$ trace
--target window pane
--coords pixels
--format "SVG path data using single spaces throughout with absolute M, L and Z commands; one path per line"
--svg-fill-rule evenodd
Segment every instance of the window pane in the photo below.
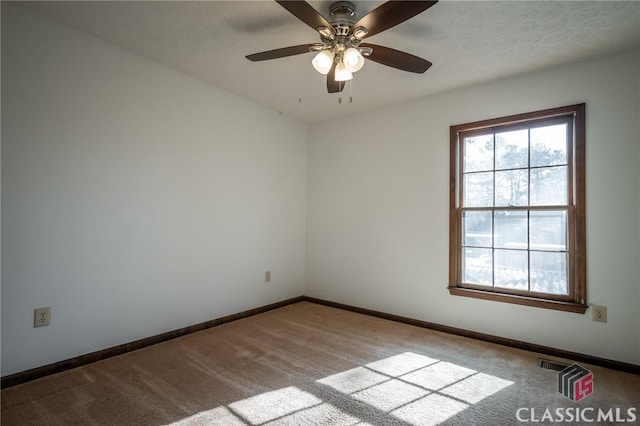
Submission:
M 505 288 L 521 290 L 528 290 L 528 252 L 516 250 L 503 250 L 495 249 L 495 286 Z
M 449 293 L 455 295 L 582 313 L 586 310 L 586 279 L 585 174 L 585 103 L 450 126 L 450 151 L 452 155 L 450 173 L 451 190 L 450 195 L 450 234 Z
M 469 246 L 492 247 L 492 211 L 465 211 L 463 214 L 463 229 L 462 244 L 465 246 Z
M 565 205 L 568 203 L 567 196 L 567 166 L 556 166 L 554 167 L 547 167 L 531 170 L 531 205 Z
M 495 169 L 508 169 L 528 167 L 528 129 L 501 133 L 496 134 L 495 148 L 496 162 Z
M 531 129 L 531 167 L 541 166 L 560 165 L 567 164 L 567 124 L 556 125 Z
M 541 252 L 533 251 L 530 253 L 531 277 L 531 291 L 553 294 L 564 295 L 568 294 L 567 259 L 567 253 Z
M 567 251 L 567 212 L 563 210 L 561 211 L 530 211 L 530 248 L 534 250 L 561 251 Z
M 493 134 L 479 136 L 464 138 L 464 160 L 463 171 L 465 172 L 482 171 L 493 170 Z
M 528 247 L 528 236 L 527 215 L 527 211 L 495 211 L 494 222 L 494 235 L 495 247 L 526 250 Z
M 507 171 L 499 171 L 495 173 L 496 184 L 495 188 L 496 194 L 496 206 L 522 206 L 527 205 L 528 191 L 528 170 L 509 170 Z
M 462 269 L 462 281 L 466 283 L 492 286 L 493 272 L 493 268 L 492 249 L 476 248 L 463 248 Z
M 493 172 L 488 172 L 486 173 L 480 173 L 466 174 L 464 177 L 464 194 L 463 205 L 467 207 L 491 207 L 493 204 Z

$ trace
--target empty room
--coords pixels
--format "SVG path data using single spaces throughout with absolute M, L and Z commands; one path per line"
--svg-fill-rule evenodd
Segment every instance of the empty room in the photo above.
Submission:
M 640 1 L 282 1 L 1 1 L 1 423 L 7 425 L 405 425 L 638 424 L 640 417 Z

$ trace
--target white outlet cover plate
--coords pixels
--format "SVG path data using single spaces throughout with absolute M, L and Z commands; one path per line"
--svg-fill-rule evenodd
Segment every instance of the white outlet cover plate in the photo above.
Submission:
M 598 322 L 607 322 L 607 310 L 606 306 L 594 305 L 592 305 L 592 320 Z
M 34 311 L 34 327 L 39 327 L 46 326 L 50 325 L 51 315 L 51 307 L 44 307 L 42 308 L 36 308 Z

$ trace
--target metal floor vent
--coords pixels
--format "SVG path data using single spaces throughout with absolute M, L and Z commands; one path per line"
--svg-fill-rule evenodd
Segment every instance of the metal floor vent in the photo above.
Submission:
M 568 367 L 570 365 L 563 364 L 548 360 L 542 359 L 538 359 L 538 363 L 537 363 L 539 367 L 547 369 L 556 371 L 560 371 Z

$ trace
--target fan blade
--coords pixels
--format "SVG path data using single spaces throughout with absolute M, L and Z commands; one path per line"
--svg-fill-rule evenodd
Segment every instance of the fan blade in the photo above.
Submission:
M 310 48 L 316 45 L 315 43 L 309 44 L 299 45 L 281 48 L 257 53 L 245 56 L 246 58 L 252 61 L 260 61 L 274 59 L 296 55 L 306 53 L 308 53 Z
M 275 1 L 296 17 L 316 31 L 321 27 L 326 27 L 334 31 L 332 25 L 315 9 L 305 1 L 296 0 L 294 1 Z
M 327 89 L 328 93 L 338 93 L 342 91 L 345 85 L 345 81 L 335 81 L 335 72 L 336 64 L 334 63 L 331 69 L 327 75 Z
M 373 52 L 368 56 L 366 58 L 378 63 L 401 70 L 416 73 L 423 73 L 431 67 L 432 63 L 424 59 L 411 54 L 386 47 L 377 45 L 362 43 L 359 47 L 368 47 L 373 49 Z
M 386 30 L 403 22 L 421 13 L 437 3 L 437 1 L 387 1 L 360 19 L 351 27 L 350 32 L 359 27 L 365 27 L 368 31 L 366 37 L 369 37 Z

